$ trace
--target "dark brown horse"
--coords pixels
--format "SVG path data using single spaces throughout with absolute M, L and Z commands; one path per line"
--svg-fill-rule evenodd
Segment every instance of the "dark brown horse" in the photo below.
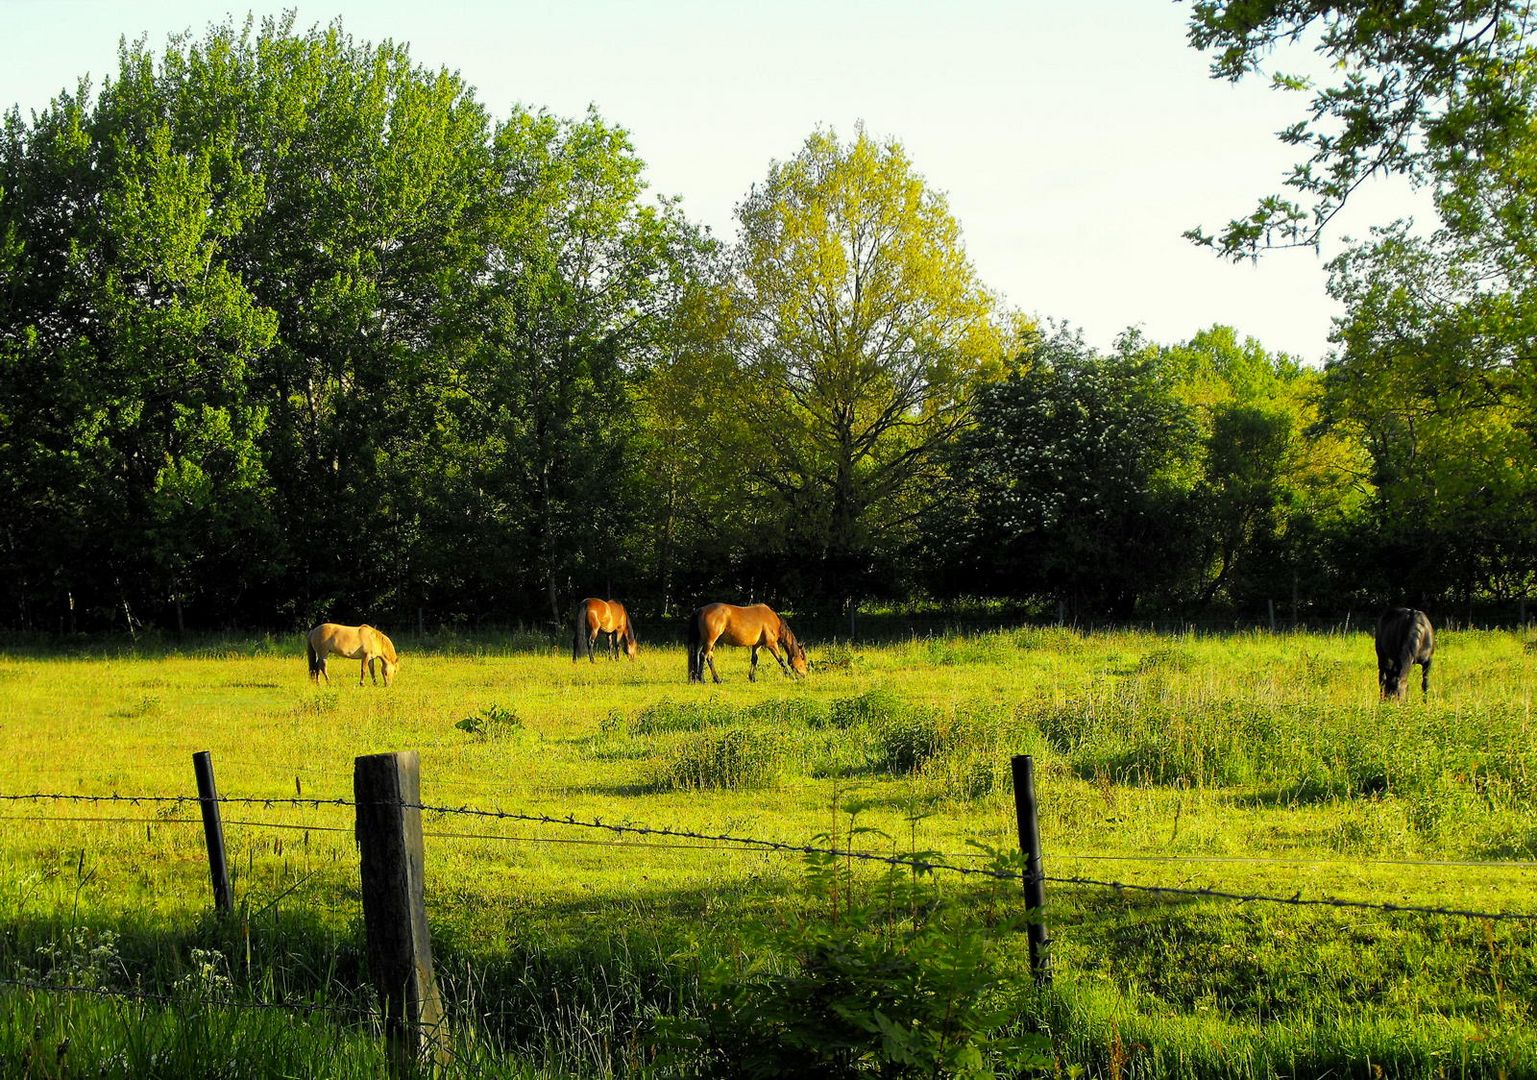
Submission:
M 721 682 L 713 660 L 714 646 L 719 642 L 751 649 L 750 681 L 755 681 L 759 648 L 767 648 L 787 676 L 803 676 L 809 670 L 804 648 L 797 640 L 786 622 L 766 604 L 740 606 L 722 603 L 711 603 L 697 610 L 688 622 L 687 639 L 690 681 L 702 682 L 706 664 L 716 684 Z M 788 658 L 788 665 L 777 649 L 782 645 Z
M 600 634 L 609 634 L 608 652 L 611 659 L 618 659 L 618 642 L 623 638 L 626 655 L 633 660 L 637 651 L 634 625 L 623 605 L 619 601 L 588 598 L 576 605 L 574 619 L 573 662 L 580 660 L 584 638 L 588 660 L 595 663 L 594 645 Z
M 1407 681 L 1416 662 L 1422 666 L 1422 695 L 1428 696 L 1428 684 L 1434 649 L 1434 635 L 1430 621 L 1424 612 L 1408 608 L 1390 608 L 1380 616 L 1377 624 L 1375 644 L 1378 661 L 1380 697 L 1384 700 L 1400 699 L 1405 695 Z

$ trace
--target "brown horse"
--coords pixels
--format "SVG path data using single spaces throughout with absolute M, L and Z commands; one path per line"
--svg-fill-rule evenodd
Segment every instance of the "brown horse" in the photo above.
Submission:
M 749 681 L 755 681 L 759 648 L 767 648 L 787 676 L 803 676 L 809 670 L 805 651 L 783 619 L 767 605 L 757 604 L 746 607 L 722 603 L 711 603 L 697 610 L 688 622 L 689 681 L 703 682 L 704 669 L 707 664 L 716 684 L 721 682 L 712 658 L 716 642 L 752 648 Z M 789 663 L 777 652 L 780 645 L 784 647 Z
M 580 659 L 584 638 L 588 660 L 595 663 L 593 647 L 600 634 L 609 634 L 608 650 L 611 659 L 618 659 L 618 642 L 623 638 L 626 655 L 633 660 L 637 652 L 634 624 L 623 605 L 619 601 L 588 598 L 576 605 L 574 621 L 573 663 Z
M 316 683 L 323 675 L 328 686 L 327 656 L 334 653 L 348 659 L 361 660 L 359 685 L 363 686 L 365 672 L 377 684 L 379 680 L 374 668 L 375 660 L 379 661 L 385 686 L 389 686 L 400 661 L 392 642 L 386 635 L 369 625 L 349 626 L 324 622 L 309 631 L 307 645 L 310 680 Z
M 1434 635 L 1430 621 L 1424 612 L 1408 608 L 1390 608 L 1380 616 L 1377 624 L 1375 642 L 1379 671 L 1379 687 L 1381 700 L 1403 699 L 1413 665 L 1417 663 L 1422 666 L 1422 696 L 1428 696 L 1428 684 L 1434 649 Z

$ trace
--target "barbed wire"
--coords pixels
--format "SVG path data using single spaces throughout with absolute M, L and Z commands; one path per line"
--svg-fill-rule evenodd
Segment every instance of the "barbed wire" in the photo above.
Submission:
M 1427 914 L 1496 921 L 1537 921 L 1537 913 L 1509 912 L 1494 912 L 1446 907 L 1332 898 L 1305 898 L 1299 894 L 1289 897 L 1264 894 L 1245 894 L 1210 888 L 1193 888 L 1112 881 L 1074 876 L 1058 876 L 1046 874 L 1039 879 L 1046 882 L 1106 888 L 1118 891 L 1124 890 L 1246 902 L 1261 902 L 1297 906 L 1323 906 L 1341 908 L 1375 910 L 1391 913 Z
M 617 834 L 698 840 L 750 849 L 802 855 L 818 855 L 887 865 L 924 873 L 939 871 L 997 880 L 1020 881 L 1020 870 L 958 865 L 922 855 L 901 856 L 662 826 L 651 826 L 547 814 L 410 802 L 373 803 L 429 813 L 603 830 Z M 1042 881 L 1128 891 L 1297 906 L 1321 906 L 1401 913 L 1414 913 L 1500 921 L 1537 921 L 1537 913 L 1484 911 L 1431 905 L 1418 905 L 1376 901 L 1240 893 L 1212 888 L 1192 888 L 1112 881 L 1085 877 L 1042 875 Z M 96 802 L 180 804 L 205 801 L 196 796 L 142 796 L 30 793 L 26 794 L 0 794 L 0 801 L 43 800 Z M 217 801 L 235 805 L 291 806 L 358 806 L 357 800 L 341 799 L 237 797 L 220 796 Z
M 277 1002 L 203 997 L 185 994 L 179 995 L 134 989 L 90 987 L 70 984 L 59 984 L 46 981 L 0 977 L 0 987 L 6 987 L 52 993 L 87 995 L 101 998 L 133 1000 L 183 1007 L 190 1003 L 205 1005 L 210 1007 L 295 1012 L 314 1012 L 372 1018 L 378 1015 L 376 1010 L 355 1007 L 306 1002 Z

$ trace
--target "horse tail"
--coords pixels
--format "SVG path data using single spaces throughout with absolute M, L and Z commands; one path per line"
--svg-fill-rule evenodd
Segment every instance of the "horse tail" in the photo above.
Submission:
M 574 610 L 573 621 L 573 640 L 572 657 L 574 663 L 581 658 L 581 653 L 586 610 L 586 601 L 579 601 Z
M 313 680 L 317 678 L 320 668 L 320 661 L 314 646 L 312 642 L 306 639 L 306 648 L 309 672 L 310 678 Z
M 689 681 L 703 681 L 703 675 L 700 654 L 702 643 L 702 635 L 700 629 L 700 614 L 697 610 L 689 619 L 686 632 L 686 645 L 688 656 L 688 675 Z

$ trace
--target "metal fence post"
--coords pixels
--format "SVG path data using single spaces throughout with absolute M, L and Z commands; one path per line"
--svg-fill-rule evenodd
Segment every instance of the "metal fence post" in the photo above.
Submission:
M 1051 982 L 1049 950 L 1050 940 L 1044 920 L 1044 875 L 1038 826 L 1032 755 L 1015 755 L 1011 762 L 1020 850 L 1024 856 L 1022 879 L 1025 902 L 1030 921 L 1027 927 L 1030 967 L 1037 984 L 1043 986 Z
M 221 816 L 210 750 L 193 753 L 193 761 L 197 784 L 216 911 L 227 914 L 233 911 L 233 899 L 228 872 Z

